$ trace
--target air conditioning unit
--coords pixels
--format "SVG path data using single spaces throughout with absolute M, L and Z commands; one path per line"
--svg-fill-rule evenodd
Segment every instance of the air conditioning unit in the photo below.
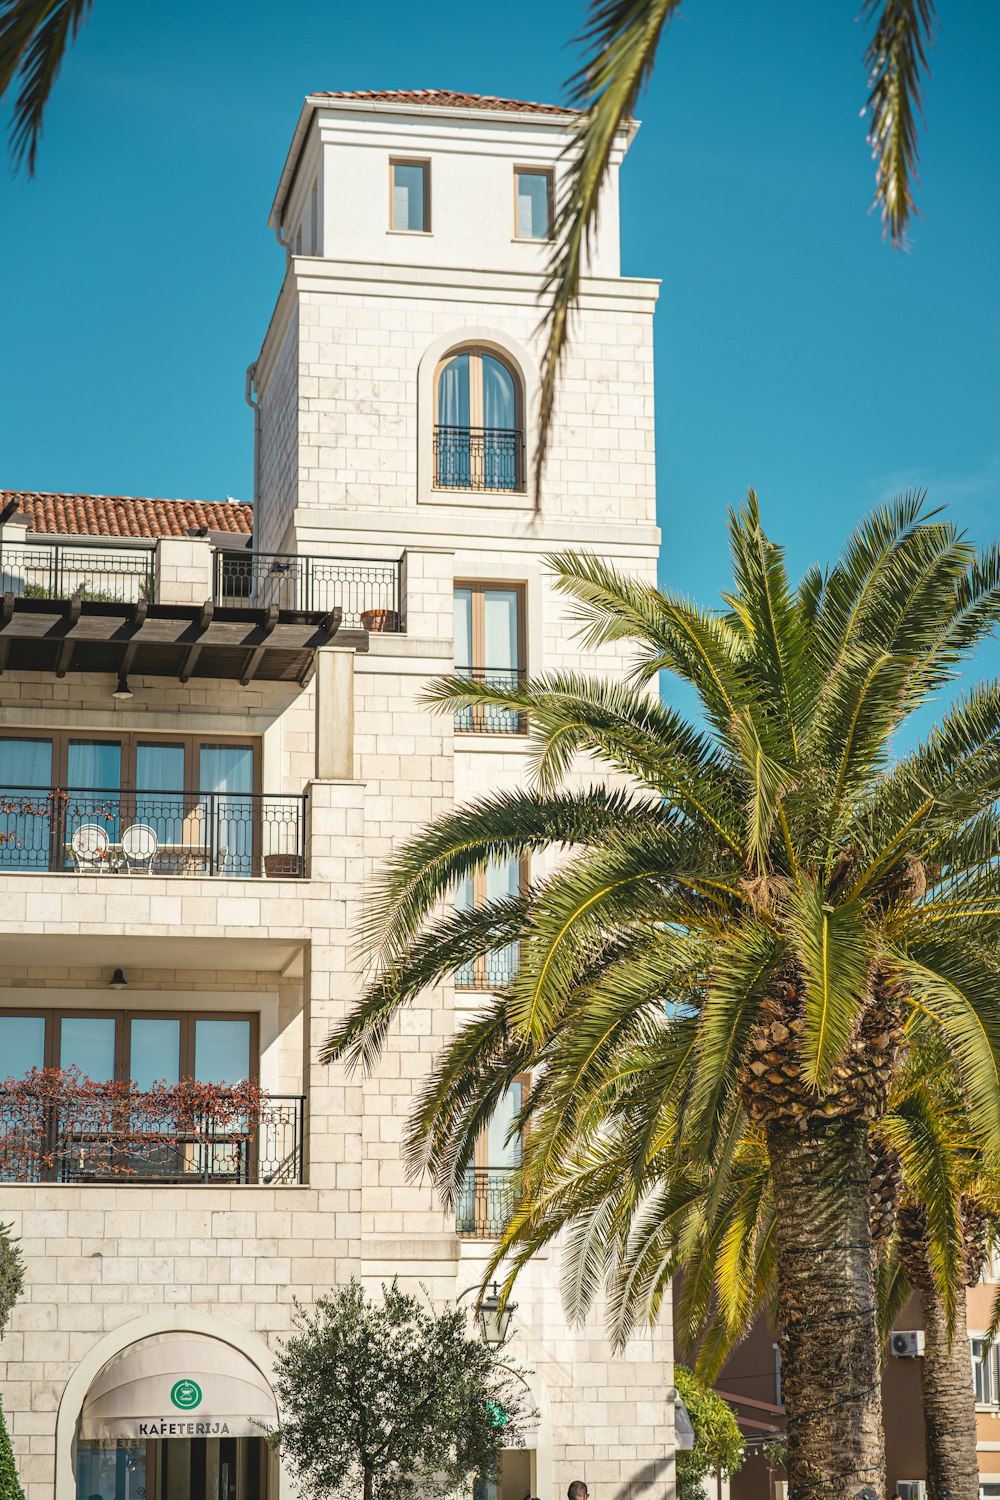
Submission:
M 924 1356 L 925 1338 L 923 1330 L 898 1330 L 891 1333 L 889 1342 L 891 1355 L 900 1358 L 912 1358 Z
M 901 1500 L 926 1500 L 927 1492 L 927 1486 L 925 1480 L 899 1480 L 896 1484 L 896 1492 Z

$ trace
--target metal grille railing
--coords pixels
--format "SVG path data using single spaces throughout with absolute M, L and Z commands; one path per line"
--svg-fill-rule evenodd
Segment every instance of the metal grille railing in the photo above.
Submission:
M 433 442 L 435 485 L 440 488 L 454 488 L 469 491 L 497 491 L 518 492 L 524 490 L 524 435 L 521 429 L 463 426 L 439 424 L 434 427 Z
M 238 553 L 216 552 L 214 598 L 217 606 L 265 608 L 272 605 L 284 610 L 326 612 L 338 607 L 343 610 L 342 627 L 397 632 L 401 627 L 401 561 L 254 552 Z
M 504 1168 L 487 1167 L 470 1169 L 456 1197 L 455 1212 L 455 1231 L 458 1236 L 477 1238 L 496 1238 L 502 1234 L 512 1215 L 516 1202 L 515 1179 L 517 1169 L 512 1167 Z
M 519 944 L 513 943 L 502 949 L 481 956 L 463 965 L 455 973 L 455 985 L 457 989 L 484 991 L 502 990 L 508 986 L 517 975 L 519 963 Z
M 0 594 L 11 593 L 16 597 L 66 600 L 77 594 L 89 602 L 135 603 L 142 599 L 151 602 L 155 599 L 155 549 L 141 546 L 108 548 L 100 546 L 45 542 L 5 543 L 0 532 Z
M 204 1182 L 231 1185 L 295 1185 L 303 1181 L 304 1100 L 303 1096 L 268 1096 L 240 1119 L 232 1116 L 241 1107 L 238 1087 L 229 1110 L 225 1090 L 220 1089 L 218 1110 L 183 1107 L 183 1086 L 143 1095 L 134 1085 L 53 1084 L 49 1071 L 0 1087 L 0 1182 L 96 1183 Z
M 195 791 L 187 792 L 0 787 L 0 872 L 72 871 L 79 874 L 293 878 L 305 875 L 306 797 Z
M 456 733 L 521 734 L 526 733 L 526 716 L 521 712 L 494 705 L 478 704 L 455 711 L 454 722 Z M 524 682 L 526 674 L 521 669 L 509 668 L 498 669 L 458 664 L 454 670 L 455 674 L 503 691 L 514 689 Z

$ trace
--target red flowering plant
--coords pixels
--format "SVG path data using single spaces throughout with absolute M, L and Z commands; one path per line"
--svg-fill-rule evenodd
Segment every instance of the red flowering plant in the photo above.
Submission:
M 253 1145 L 271 1113 L 267 1092 L 250 1079 L 231 1086 L 185 1079 L 175 1085 L 160 1081 L 143 1090 L 132 1080 L 93 1082 L 73 1067 L 34 1069 L 19 1079 L 11 1078 L 0 1084 L 0 1180 L 17 1181 L 136 1177 L 160 1178 L 191 1174 L 248 1181 L 252 1174 Z

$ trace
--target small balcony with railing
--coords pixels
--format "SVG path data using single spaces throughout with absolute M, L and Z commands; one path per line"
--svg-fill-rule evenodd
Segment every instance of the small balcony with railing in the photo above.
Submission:
M 523 429 L 445 424 L 436 424 L 433 433 L 434 484 L 436 488 L 472 492 L 522 493 L 525 489 L 524 434 Z
M 454 717 L 455 732 L 463 734 L 522 735 L 527 731 L 527 716 L 520 711 L 492 704 L 476 704 L 456 711 Z M 455 675 L 503 692 L 513 691 L 525 683 L 526 672 L 518 668 L 498 668 L 461 664 L 455 667 Z
M 304 1097 L 270 1094 L 251 1081 L 229 1086 L 185 1081 L 142 1089 L 131 1081 L 93 1083 L 74 1069 L 44 1068 L 0 1084 L 0 1181 L 9 1184 L 139 1185 L 288 1186 L 303 1183 Z
M 0 786 L 0 873 L 71 873 L 104 877 L 149 875 L 230 878 L 297 878 L 306 875 L 306 796 L 208 791 L 187 792 L 96 790 L 68 787 Z
M 469 1168 L 455 1199 L 455 1234 L 464 1239 L 495 1239 L 502 1235 L 513 1214 L 517 1199 L 516 1187 L 517 1167 L 486 1167 Z

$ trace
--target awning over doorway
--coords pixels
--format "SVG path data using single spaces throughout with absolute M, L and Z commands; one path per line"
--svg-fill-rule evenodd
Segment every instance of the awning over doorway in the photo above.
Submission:
M 266 1378 L 244 1354 L 220 1339 L 191 1333 L 174 1332 L 151 1336 L 136 1342 L 110 1359 L 95 1379 L 84 1403 L 79 1424 L 79 1437 L 85 1440 L 127 1438 L 137 1439 L 233 1436 L 260 1436 L 277 1424 L 277 1407 Z

